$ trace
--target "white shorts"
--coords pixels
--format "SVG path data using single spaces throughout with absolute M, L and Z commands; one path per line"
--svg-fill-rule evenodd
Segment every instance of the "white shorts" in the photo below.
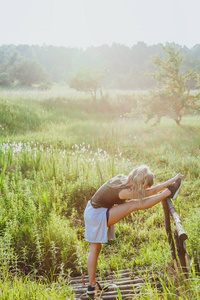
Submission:
M 107 240 L 115 239 L 115 233 L 114 226 L 109 227 L 107 231 L 107 208 L 93 208 L 89 200 L 84 213 L 85 225 L 85 233 L 86 241 L 87 241 L 91 243 L 106 243 L 109 241 Z

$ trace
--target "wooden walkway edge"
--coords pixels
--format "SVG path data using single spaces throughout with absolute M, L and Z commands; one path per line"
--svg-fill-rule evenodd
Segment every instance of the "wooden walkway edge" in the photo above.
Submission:
M 112 274 L 112 275 L 107 276 L 103 282 L 104 284 L 108 284 L 109 290 L 100 294 L 101 295 L 96 295 L 88 297 L 86 291 L 87 293 L 87 286 L 89 285 L 88 276 L 84 276 L 84 280 L 85 284 L 83 284 L 83 280 L 81 276 L 72 278 L 69 283 L 72 285 L 75 296 L 75 300 L 82 299 L 82 300 L 89 299 L 98 299 L 98 300 L 102 299 L 115 300 L 119 298 L 119 295 L 117 289 L 119 289 L 121 295 L 121 299 L 135 299 L 138 293 L 140 293 L 142 289 L 147 285 L 147 282 L 153 286 L 157 287 L 161 291 L 162 287 L 157 274 L 151 271 L 147 271 L 146 269 L 141 269 L 137 268 L 132 272 L 129 270 L 122 270 Z M 96 281 L 102 282 L 99 277 Z

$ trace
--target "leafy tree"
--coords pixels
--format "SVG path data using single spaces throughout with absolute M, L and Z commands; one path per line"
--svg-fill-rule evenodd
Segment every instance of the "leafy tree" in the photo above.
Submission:
M 27 86 L 31 86 L 32 84 L 41 83 L 49 81 L 49 79 L 48 75 L 45 71 L 43 67 L 36 61 L 27 59 L 22 59 L 19 61 L 17 61 L 13 68 L 13 75 L 16 81 L 17 80 L 18 81 L 20 85 Z
M 160 56 L 156 56 L 153 61 L 154 64 L 159 70 L 152 75 L 156 80 L 158 84 L 159 88 L 150 91 L 151 98 L 148 109 L 146 122 L 155 117 L 157 118 L 157 122 L 158 124 L 163 116 L 167 116 L 175 120 L 175 122 L 179 125 L 183 115 L 187 113 L 191 109 L 198 109 L 197 105 L 197 101 L 199 97 L 199 94 L 192 94 L 188 86 L 189 81 L 193 78 L 197 78 L 197 74 L 193 71 L 190 72 L 184 75 L 181 74 L 181 64 L 183 60 L 183 56 L 181 54 L 181 49 L 175 50 L 172 46 L 168 44 L 167 46 L 162 46 L 164 52 L 162 57 Z
M 11 83 L 11 79 L 9 74 L 5 72 L 1 73 L 0 74 L 0 86 L 9 86 Z
M 101 71 L 99 71 L 91 69 L 87 68 L 89 69 L 83 69 L 78 72 L 75 76 L 71 78 L 70 83 L 70 87 L 77 90 L 77 91 L 86 92 L 91 94 L 93 100 L 96 102 L 97 95 L 97 91 L 100 90 L 101 93 L 102 91 L 102 82 L 104 78 L 104 73 Z

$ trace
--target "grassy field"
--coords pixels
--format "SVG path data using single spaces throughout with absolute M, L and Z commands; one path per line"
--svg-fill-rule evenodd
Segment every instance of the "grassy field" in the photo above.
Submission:
M 98 167 L 99 164 L 104 181 L 119 173 L 127 174 L 131 169 L 146 163 L 155 174 L 155 184 L 171 178 L 179 172 L 186 176 L 179 196 L 174 205 L 181 218 L 183 226 L 189 237 L 186 243 L 190 261 L 190 279 L 182 280 L 174 274 L 172 260 L 164 226 L 163 208 L 160 203 L 151 209 L 134 213 L 116 225 L 116 240 L 103 246 L 98 265 L 98 273 L 102 278 L 109 273 L 122 269 L 140 266 L 153 269 L 160 273 L 163 289 L 162 294 L 149 285 L 141 292 L 140 299 L 200 299 L 200 278 L 195 268 L 200 264 L 200 191 L 199 187 L 200 153 L 200 116 L 189 116 L 184 118 L 178 127 L 173 120 L 165 118 L 158 127 L 145 124 L 143 118 L 127 119 L 122 116 L 134 102 L 137 93 L 130 97 L 122 97 L 125 93 L 113 92 L 110 97 L 110 102 L 93 104 L 87 96 L 62 88 L 56 88 L 51 91 L 21 90 L 0 90 L 0 266 L 0 299 L 74 299 L 72 288 L 68 283 L 71 276 L 87 272 L 86 264 L 89 247 L 84 238 L 84 226 L 78 220 L 83 221 L 83 213 L 87 202 L 95 191 L 101 186 L 101 180 Z

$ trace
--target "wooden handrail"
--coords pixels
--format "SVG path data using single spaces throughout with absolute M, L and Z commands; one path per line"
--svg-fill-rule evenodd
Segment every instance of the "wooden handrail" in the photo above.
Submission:
M 167 198 L 166 201 L 168 205 L 169 209 L 169 211 L 174 221 L 178 234 L 179 238 L 183 241 L 186 241 L 184 240 L 188 239 L 188 237 L 184 230 L 180 220 L 179 216 L 175 210 L 175 209 L 172 202 L 170 198 Z
M 166 198 L 166 199 L 162 201 L 163 208 L 164 212 L 165 222 L 165 227 L 168 238 L 168 240 L 170 247 L 173 259 L 176 264 L 180 263 L 181 267 L 182 270 L 185 276 L 188 277 L 188 256 L 187 254 L 185 240 L 189 238 L 188 237 L 184 230 L 180 220 L 180 218 L 176 211 L 170 198 Z M 176 227 L 174 231 L 174 240 L 173 238 L 171 230 L 170 218 L 170 214 L 172 218 Z M 177 258 L 176 252 L 178 255 L 179 261 Z
M 168 239 L 168 242 L 170 246 L 172 256 L 173 260 L 176 260 L 176 257 L 175 246 L 171 230 L 170 216 L 169 211 L 167 200 L 168 199 L 166 199 L 162 201 L 163 210 L 164 210 L 165 223 L 165 227 Z

